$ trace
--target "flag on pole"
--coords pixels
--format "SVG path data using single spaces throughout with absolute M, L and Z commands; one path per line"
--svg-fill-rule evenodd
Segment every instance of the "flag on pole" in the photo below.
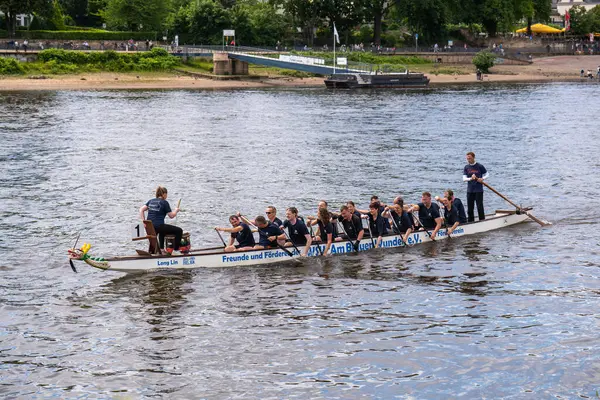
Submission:
M 570 16 L 568 9 L 565 14 L 565 31 L 568 31 L 570 28 Z
M 340 44 L 340 41 L 338 32 L 336 28 L 335 23 L 333 25 L 334 37 L 335 41 L 336 39 L 337 44 Z

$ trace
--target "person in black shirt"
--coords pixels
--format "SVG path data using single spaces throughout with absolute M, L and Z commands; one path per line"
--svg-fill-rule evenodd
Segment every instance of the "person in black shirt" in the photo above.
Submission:
M 423 192 L 422 197 L 422 202 L 412 206 L 408 211 L 413 212 L 418 211 L 418 215 L 419 221 L 425 230 L 434 229 L 432 233 L 429 235 L 431 240 L 435 240 L 437 234 L 442 225 L 442 218 L 440 214 L 440 209 L 438 205 L 432 202 L 431 195 L 429 192 Z
M 445 197 L 452 202 L 454 208 L 456 208 L 459 218 L 459 222 L 462 224 L 467 223 L 467 215 L 466 215 L 464 206 L 461 200 L 460 199 L 455 197 L 453 192 L 451 189 L 447 189 L 444 194 L 444 198 Z
M 394 199 L 393 204 L 387 208 L 390 216 L 392 217 L 393 221 L 392 227 L 394 232 L 398 234 L 403 234 L 402 242 L 406 243 L 406 241 L 413 230 L 413 223 L 412 219 L 409 215 L 404 209 L 404 201 L 402 197 L 399 196 Z
M 224 250 L 226 252 L 241 251 L 252 250 L 256 244 L 250 227 L 245 223 L 241 222 L 240 217 L 236 215 L 231 215 L 229 218 L 232 228 L 215 227 L 215 230 L 225 232 L 231 233 L 229 243 Z M 238 241 L 238 245 L 233 246 L 236 239 Z
M 459 216 L 457 208 L 453 206 L 452 202 L 448 199 L 444 197 L 440 200 L 444 207 L 444 217 L 446 221 L 447 227 L 447 231 L 448 237 L 460 224 L 459 220 Z
M 286 210 L 287 220 L 283 224 L 282 229 L 287 228 L 290 241 L 285 243 L 286 246 L 294 245 L 297 246 L 306 246 L 301 256 L 306 256 L 312 243 L 312 237 L 311 237 L 304 221 L 298 218 L 298 211 L 295 207 L 291 207 Z
M 265 213 L 269 222 L 274 224 L 280 227 L 284 224 L 283 223 L 276 215 L 277 211 L 275 207 L 273 206 L 270 206 L 266 207 Z
M 318 224 L 317 236 L 315 237 L 315 241 L 319 242 L 326 242 L 326 248 L 322 251 L 322 255 L 328 255 L 333 241 L 335 237 L 334 234 L 334 226 L 331 220 L 331 213 L 325 208 L 319 208 L 317 220 L 308 221 L 310 225 Z
M 351 241 L 356 241 L 353 244 L 355 251 L 358 251 L 358 245 L 362 239 L 364 235 L 364 230 L 362 224 L 362 219 L 356 215 L 351 212 L 348 206 L 345 205 L 340 208 L 340 215 L 339 222 L 341 223 L 347 239 Z
M 373 238 L 377 237 L 377 241 L 375 242 L 374 247 L 376 248 L 380 247 L 383 235 L 387 234 L 387 227 L 388 221 L 380 214 L 380 210 L 381 204 L 378 202 L 374 202 L 369 205 L 369 212 L 368 217 L 371 236 Z
M 354 202 L 352 201 L 348 201 L 346 204 L 350 212 L 351 213 L 359 217 L 360 218 L 362 218 L 362 214 L 357 210 Z
M 339 241 L 337 238 L 339 234 L 337 225 L 338 215 L 334 213 L 328 211 L 328 204 L 325 200 L 321 200 L 318 204 L 317 215 L 321 209 L 325 209 L 329 214 L 330 220 L 332 222 L 333 232 L 333 239 Z M 308 227 L 313 226 L 317 223 L 318 217 L 316 218 L 313 216 L 307 216 L 308 223 L 307 224 Z
M 254 246 L 254 249 L 265 249 L 274 248 L 278 246 L 278 240 L 285 240 L 285 234 L 281 231 L 280 227 L 275 224 L 268 221 L 264 216 L 258 216 L 255 219 L 257 229 L 258 227 L 259 237 L 259 243 Z

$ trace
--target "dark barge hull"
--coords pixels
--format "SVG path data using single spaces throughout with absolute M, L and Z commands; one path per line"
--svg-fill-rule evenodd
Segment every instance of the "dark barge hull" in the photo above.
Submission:
M 332 89 L 338 88 L 343 89 L 374 88 L 424 88 L 428 86 L 430 80 L 424 74 L 420 73 L 390 74 L 371 75 L 369 74 L 355 74 L 345 73 L 343 74 L 334 74 L 325 80 L 326 87 Z

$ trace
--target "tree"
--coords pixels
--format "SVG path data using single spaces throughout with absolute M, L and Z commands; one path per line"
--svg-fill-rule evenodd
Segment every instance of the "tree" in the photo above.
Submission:
M 425 43 L 432 43 L 442 38 L 445 33 L 445 26 L 448 21 L 448 15 L 447 4 L 442 0 L 422 0 L 418 1 L 410 0 L 396 0 L 395 6 L 398 14 L 413 33 L 417 33 L 423 38 Z
M 365 9 L 367 12 L 367 17 L 370 17 L 373 22 L 373 42 L 376 46 L 381 44 L 382 23 L 384 18 L 390 9 L 393 4 L 393 1 L 387 0 L 366 0 Z
M 88 13 L 88 0 L 59 0 L 62 11 L 72 19 L 78 22 L 84 20 Z
M 582 6 L 574 6 L 569 10 L 570 18 L 570 23 L 571 27 L 570 32 L 574 35 L 585 35 L 591 32 L 592 26 L 592 20 L 588 14 L 586 13 L 586 9 Z
M 480 70 L 484 73 L 489 73 L 489 68 L 493 67 L 495 62 L 496 56 L 488 51 L 479 51 L 473 58 L 472 63 Z
M 236 30 L 236 39 L 241 40 L 252 45 L 267 46 L 273 46 L 282 39 L 286 31 L 287 23 L 284 15 L 279 12 L 275 6 L 265 2 L 256 2 L 241 5 L 239 1 L 238 4 L 232 9 L 231 18 L 231 27 Z
M 551 5 L 548 1 L 544 0 L 526 0 L 521 2 L 517 3 L 517 16 L 527 19 L 527 34 L 531 36 L 531 26 L 534 20 L 538 22 L 546 22 L 550 19 L 551 9 Z
M 141 29 L 148 30 L 160 30 L 166 18 L 168 10 L 167 0 L 108 0 L 107 8 L 101 14 L 104 18 L 108 26 L 115 29 L 125 29 L 133 31 Z

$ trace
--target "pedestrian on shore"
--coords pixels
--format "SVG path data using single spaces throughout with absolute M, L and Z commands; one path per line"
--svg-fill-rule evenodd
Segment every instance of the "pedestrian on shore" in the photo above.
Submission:
M 580 77 L 583 78 L 584 78 L 585 72 L 586 71 L 582 68 L 580 71 Z

